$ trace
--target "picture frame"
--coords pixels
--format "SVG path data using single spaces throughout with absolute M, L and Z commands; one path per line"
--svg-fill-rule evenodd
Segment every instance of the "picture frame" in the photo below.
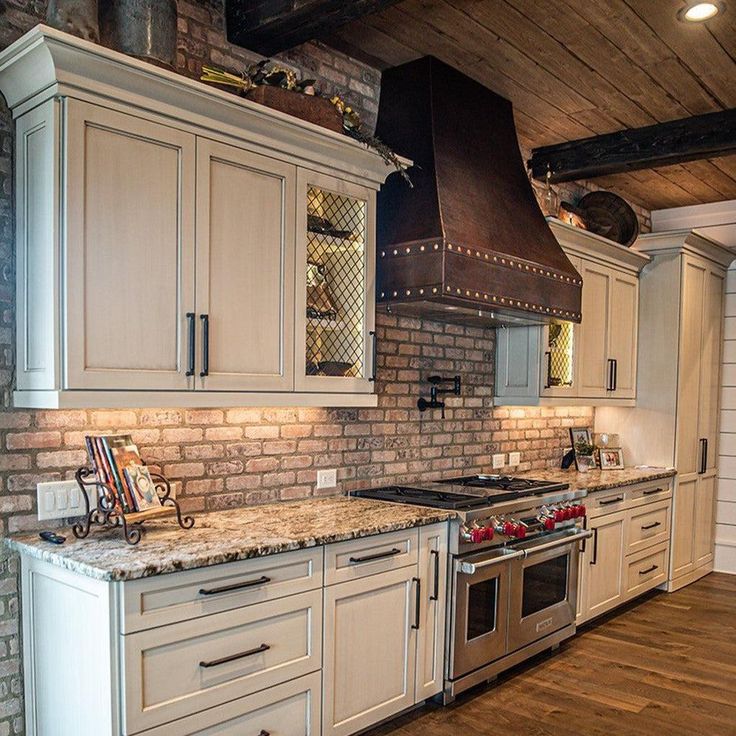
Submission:
M 596 460 L 594 455 L 582 455 L 576 454 L 575 459 L 576 467 L 579 472 L 587 472 L 591 470 L 596 470 L 597 468 Z
M 588 445 L 592 445 L 591 433 L 588 427 L 571 427 L 569 430 L 571 444 L 574 450 L 581 441 Z
M 600 462 L 602 470 L 619 469 L 624 469 L 624 465 L 623 452 L 622 448 L 601 448 L 600 453 Z

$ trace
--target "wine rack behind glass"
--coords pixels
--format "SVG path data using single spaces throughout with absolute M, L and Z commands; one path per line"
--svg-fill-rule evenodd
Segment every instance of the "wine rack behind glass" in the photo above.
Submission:
M 308 236 L 307 240 L 306 375 L 326 375 L 365 378 L 365 274 L 366 202 L 358 199 L 311 186 L 307 189 Z

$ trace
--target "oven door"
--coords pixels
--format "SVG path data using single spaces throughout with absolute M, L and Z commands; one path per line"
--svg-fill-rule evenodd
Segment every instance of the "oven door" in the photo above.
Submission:
M 454 561 L 454 594 L 452 598 L 449 668 L 449 679 L 456 679 L 503 656 L 507 650 L 507 626 L 511 560 L 523 557 L 524 552 L 499 549 L 489 551 Z
M 509 651 L 514 651 L 574 623 L 576 619 L 579 549 L 580 541 L 592 535 L 587 531 L 577 530 L 572 533 L 566 533 L 561 537 L 523 545 L 523 556 L 511 564 L 511 582 L 508 637 Z

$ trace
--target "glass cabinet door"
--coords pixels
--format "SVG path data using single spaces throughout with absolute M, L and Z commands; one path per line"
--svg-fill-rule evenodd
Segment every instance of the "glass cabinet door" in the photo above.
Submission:
M 296 366 L 297 388 L 303 390 L 333 392 L 371 392 L 374 367 L 374 304 L 375 242 L 374 238 L 375 194 L 372 190 L 312 172 L 301 171 L 298 200 L 296 323 L 297 335 Z
M 572 394 L 575 387 L 576 372 L 575 355 L 577 331 L 574 324 L 570 322 L 558 321 L 543 327 L 542 337 L 541 394 L 551 396 Z

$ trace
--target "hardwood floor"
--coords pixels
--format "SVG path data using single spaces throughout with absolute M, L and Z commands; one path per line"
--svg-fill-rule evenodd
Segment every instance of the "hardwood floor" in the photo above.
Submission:
M 517 736 L 692 736 L 696 734 L 736 736 L 736 576 L 713 574 L 673 594 L 658 593 L 633 606 L 585 627 L 554 656 L 543 655 L 499 679 L 495 685 L 469 691 L 445 709 L 431 704 L 371 731 L 370 736 L 486 736 L 506 731 Z

